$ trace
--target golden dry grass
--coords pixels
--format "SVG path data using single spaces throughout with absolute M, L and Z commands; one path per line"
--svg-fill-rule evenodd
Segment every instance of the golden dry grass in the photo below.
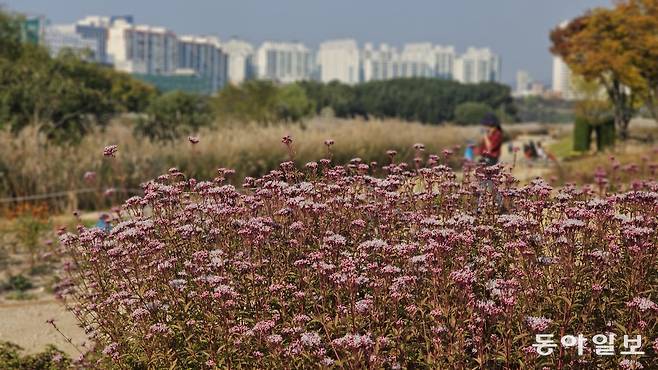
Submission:
M 60 146 L 50 145 L 33 129 L 27 129 L 15 136 L 7 132 L 0 133 L 0 197 L 49 193 L 90 187 L 82 181 L 85 171 L 95 171 L 98 175 L 97 186 L 100 194 L 105 187 L 136 188 L 140 183 L 158 176 L 172 167 L 177 167 L 188 175 L 203 179 L 214 178 L 217 168 L 224 167 L 236 170 L 235 181 L 238 185 L 245 176 L 258 176 L 277 167 L 280 162 L 289 158 L 281 139 L 284 135 L 293 135 L 296 160 L 300 165 L 327 157 L 324 139 L 334 139 L 333 158 L 338 163 L 344 163 L 357 156 L 366 161 L 387 161 L 386 149 L 398 150 L 400 160 L 412 160 L 414 143 L 425 143 L 427 153 L 439 153 L 443 150 L 479 137 L 479 127 L 435 126 L 391 120 L 343 120 L 327 118 L 318 118 L 304 124 L 270 126 L 242 125 L 202 130 L 198 135 L 201 141 L 194 146 L 184 137 L 172 143 L 158 143 L 134 136 L 130 124 L 123 122 L 115 122 L 105 129 L 86 136 L 78 145 Z M 116 158 L 108 159 L 102 156 L 103 147 L 110 144 L 118 144 L 119 148 Z M 98 193 L 83 197 L 97 197 Z

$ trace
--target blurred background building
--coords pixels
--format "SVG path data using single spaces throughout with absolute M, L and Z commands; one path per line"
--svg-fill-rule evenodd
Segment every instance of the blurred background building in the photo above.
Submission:
M 571 76 L 571 72 L 569 68 L 560 57 L 556 56 L 553 59 L 553 77 L 552 90 L 557 96 L 566 100 L 570 100 L 574 98 L 574 93 L 572 87 Z
M 267 41 L 260 46 L 257 52 L 256 56 L 257 78 L 270 80 L 282 83 L 288 83 L 310 79 L 313 67 L 313 59 L 310 51 L 304 44 L 296 42 L 271 42 Z
M 130 15 L 115 16 L 88 16 L 72 24 L 50 25 L 44 17 L 30 17 L 24 22 L 23 37 L 26 41 L 45 44 L 55 56 L 65 49 L 85 54 L 88 60 L 112 66 L 118 70 L 135 75 L 154 84 L 161 89 L 173 89 L 178 85 L 185 89 L 214 93 L 229 83 L 238 84 L 250 79 L 264 79 L 283 84 L 312 79 L 327 83 L 333 81 L 349 84 L 396 78 L 436 78 L 454 80 L 464 83 L 501 82 L 501 58 L 488 48 L 468 48 L 464 54 L 458 54 L 453 46 L 438 45 L 428 42 L 402 44 L 401 52 L 394 45 L 366 43 L 361 48 L 355 39 L 328 40 L 320 44 L 316 53 L 300 42 L 283 42 L 265 41 L 257 49 L 249 42 L 235 38 L 222 43 L 218 37 L 190 35 L 177 36 L 175 32 L 164 27 L 136 24 Z M 536 90 L 528 76 L 524 90 Z M 554 82 L 554 89 L 564 89 L 567 84 Z
M 454 70 L 454 79 L 462 83 L 500 82 L 502 67 L 500 57 L 487 48 L 475 48 L 471 47 L 463 54 L 455 59 Z
M 227 55 L 221 48 L 220 40 L 216 37 L 182 36 L 178 40 L 178 57 L 177 70 L 188 70 L 202 78 L 209 80 L 210 88 L 211 91 L 217 91 L 223 87 L 227 82 L 227 67 L 228 59 Z
M 255 70 L 254 49 L 252 45 L 248 42 L 233 38 L 222 45 L 222 47 L 228 57 L 227 63 L 228 65 L 228 81 L 233 84 L 239 84 L 255 77 Z
M 359 49 L 356 41 L 352 39 L 345 39 L 341 40 L 333 40 L 322 43 L 319 48 L 317 60 L 320 72 L 320 81 L 325 82 L 337 81 L 348 84 L 355 84 L 361 82 L 361 71 Z
M 50 51 L 51 55 L 56 56 L 60 54 L 64 50 L 69 50 L 88 60 L 95 60 L 100 61 L 99 56 L 100 52 L 98 43 L 94 40 L 85 38 L 76 31 L 76 26 L 72 24 L 70 25 L 49 25 L 44 28 L 43 41 Z
M 174 73 L 177 67 L 178 53 L 177 37 L 174 32 L 163 27 L 156 27 L 145 25 L 136 25 L 120 19 L 112 23 L 109 31 L 107 51 L 111 58 L 116 69 L 130 73 L 165 75 Z

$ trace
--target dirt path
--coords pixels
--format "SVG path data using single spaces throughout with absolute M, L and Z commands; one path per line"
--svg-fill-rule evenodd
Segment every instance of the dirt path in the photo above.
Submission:
M 56 324 L 62 332 L 72 339 L 74 344 L 79 346 L 86 341 L 86 337 L 82 329 L 78 327 L 75 317 L 65 309 L 61 303 L 52 298 L 42 300 L 11 303 L 4 301 L 0 304 L 0 340 L 13 342 L 24 348 L 27 353 L 34 353 L 44 350 L 50 343 L 74 358 L 80 353 L 70 344 L 46 321 L 53 318 Z

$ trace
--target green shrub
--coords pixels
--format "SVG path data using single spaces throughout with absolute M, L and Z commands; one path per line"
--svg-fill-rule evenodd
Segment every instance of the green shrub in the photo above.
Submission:
M 67 355 L 53 346 L 48 346 L 45 351 L 31 355 L 21 355 L 23 349 L 19 346 L 13 343 L 0 341 L 0 369 L 15 370 L 51 370 L 68 369 L 71 365 L 71 360 Z
M 212 122 L 212 113 L 208 98 L 201 95 L 187 93 L 179 91 L 172 91 L 153 98 L 146 109 L 146 117 L 139 119 L 135 130 L 138 135 L 144 136 L 153 140 L 164 141 L 172 141 L 180 137 L 197 131 L 202 127 L 206 126 Z
M 15 231 L 21 246 L 30 254 L 30 266 L 33 267 L 37 264 L 37 258 L 41 248 L 43 247 L 41 240 L 42 234 L 51 228 L 50 223 L 46 220 L 29 214 L 25 214 L 17 218 L 15 222 Z
M 472 102 L 468 102 L 460 104 L 456 107 L 454 115 L 455 115 L 455 122 L 462 124 L 479 124 L 486 115 L 490 114 L 494 114 L 494 110 L 488 105 L 484 103 Z
M 23 292 L 33 288 L 33 285 L 30 279 L 21 274 L 18 275 L 10 276 L 5 284 L 3 284 L 3 290 L 9 290 Z
M 277 110 L 279 119 L 290 122 L 297 122 L 311 115 L 315 110 L 315 106 L 312 101 L 309 100 L 304 90 L 300 86 L 292 84 L 283 87 L 278 91 Z
M 573 138 L 573 147 L 574 151 L 584 152 L 589 151 L 591 140 L 591 136 L 592 128 L 590 124 L 586 118 L 582 117 L 576 117 L 574 125 Z
M 615 122 L 613 117 L 609 119 L 596 125 L 594 129 L 596 133 L 596 142 L 598 151 L 602 151 L 609 147 L 613 147 L 615 143 L 616 136 L 615 129 Z
M 284 86 L 278 86 L 269 81 L 248 81 L 239 86 L 231 85 L 222 90 L 214 100 L 213 105 L 218 119 L 223 120 L 245 122 L 255 122 L 263 125 L 279 122 L 297 122 L 312 115 L 315 111 L 315 104 L 308 97 L 305 90 L 301 86 L 296 84 Z

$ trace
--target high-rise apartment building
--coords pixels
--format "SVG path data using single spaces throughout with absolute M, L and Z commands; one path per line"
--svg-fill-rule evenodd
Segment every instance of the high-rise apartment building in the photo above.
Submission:
M 254 52 L 253 46 L 248 42 L 236 39 L 232 39 L 222 45 L 224 51 L 228 56 L 228 81 L 233 84 L 239 84 L 255 77 Z
M 86 40 L 92 40 L 96 45 L 97 53 L 94 59 L 98 62 L 103 63 L 108 63 L 112 62 L 108 59 L 107 52 L 108 31 L 111 25 L 111 18 L 102 16 L 88 16 L 76 22 L 75 27 L 76 33 Z
M 571 80 L 572 76 L 571 72 L 569 68 L 566 64 L 561 57 L 555 56 L 553 58 L 553 69 L 552 78 L 553 76 L 552 88 L 553 92 L 563 99 L 570 100 L 574 98 L 574 93 L 572 88 L 572 84 Z
M 428 78 L 435 77 L 435 71 L 436 57 L 434 53 L 434 46 L 430 43 L 412 43 L 404 45 L 403 50 L 400 56 L 400 77 L 424 77 Z
M 575 95 L 572 86 L 572 75 L 571 71 L 562 58 L 558 56 L 553 56 L 552 89 L 553 93 L 562 98 L 567 100 L 571 100 L 575 98 Z M 560 23 L 559 27 L 563 28 L 567 27 L 569 21 L 566 20 Z
M 516 86 L 515 95 L 521 96 L 526 95 L 530 91 L 533 80 L 528 72 L 524 70 L 518 70 L 516 76 Z
M 454 71 L 454 78 L 458 81 L 462 83 L 500 82 L 501 76 L 501 63 L 500 58 L 489 49 L 485 48 L 480 49 L 471 47 L 462 55 L 455 60 Z
M 178 38 L 178 56 L 177 69 L 193 70 L 200 78 L 208 79 L 212 91 L 217 91 L 223 87 L 227 81 L 227 55 L 222 51 L 219 39 L 215 37 L 182 36 Z
M 454 62 L 456 58 L 456 54 L 454 46 L 446 46 L 436 45 L 434 48 L 434 54 L 436 59 L 435 68 L 435 76 L 439 78 L 448 79 L 454 79 Z
M 131 73 L 136 73 L 154 75 L 164 75 L 174 73 L 177 67 L 178 53 L 177 36 L 171 31 L 162 27 L 153 27 L 145 25 L 135 25 L 123 19 L 117 19 L 111 26 L 108 33 L 107 52 L 112 59 L 116 69 Z
M 381 44 L 377 50 L 372 43 L 366 43 L 362 52 L 363 74 L 362 81 L 366 82 L 374 80 L 385 80 L 400 77 L 400 57 L 397 49 L 386 44 Z
M 313 68 L 313 58 L 308 48 L 300 43 L 274 42 L 264 42 L 258 50 L 256 62 L 258 74 L 258 78 L 271 80 L 283 83 L 287 83 L 309 79 Z
M 356 41 L 352 39 L 344 39 L 342 40 L 333 40 L 322 43 L 319 48 L 317 60 L 320 70 L 320 81 L 327 83 L 333 81 L 337 81 L 348 84 L 354 84 L 359 83 L 361 79 L 360 52 Z
M 446 47 L 429 43 L 411 43 L 405 45 L 400 56 L 400 77 L 417 77 L 452 79 L 455 54 L 454 48 L 450 46 Z
M 99 53 L 98 44 L 93 40 L 86 39 L 79 35 L 76 31 L 75 25 L 49 25 L 45 27 L 43 38 L 43 43 L 49 50 L 52 56 L 57 56 L 62 50 L 71 50 L 84 58 L 90 60 L 96 60 Z

